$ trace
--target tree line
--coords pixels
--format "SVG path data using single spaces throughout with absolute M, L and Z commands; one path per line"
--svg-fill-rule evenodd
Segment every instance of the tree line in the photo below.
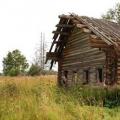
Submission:
M 12 51 L 9 51 L 7 55 L 6 56 L 5 58 L 4 56 L 2 63 L 3 61 L 3 71 L 2 75 L 9 76 L 27 75 L 33 76 L 37 75 L 41 75 L 56 74 L 57 72 L 50 70 L 49 69 L 49 65 L 47 64 L 45 64 L 46 54 L 46 48 L 47 48 L 45 44 L 45 34 L 43 33 L 41 33 L 41 37 L 40 42 L 37 47 L 35 52 L 35 56 L 32 64 L 30 66 L 26 58 L 21 52 L 20 50 L 16 49 Z
M 51 71 L 46 69 L 45 67 L 44 69 L 38 64 L 40 63 L 35 62 L 37 63 L 31 63 L 33 64 L 29 65 L 27 60 L 25 56 L 17 49 L 15 51 L 14 49 L 11 53 L 10 50 L 7 55 L 5 55 L 7 56 L 3 58 L 3 75 L 8 76 L 13 76 L 24 75 L 28 75 L 32 76 L 41 75 L 56 74 L 57 72 L 51 70 Z

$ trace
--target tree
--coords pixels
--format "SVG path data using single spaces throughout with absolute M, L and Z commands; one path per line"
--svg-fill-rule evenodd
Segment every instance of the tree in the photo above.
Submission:
M 116 8 L 110 9 L 109 9 L 105 15 L 102 15 L 102 18 L 105 19 L 109 20 L 114 21 L 120 24 L 120 3 L 117 3 L 115 7 Z
M 45 40 L 45 33 L 43 33 L 41 32 L 40 40 L 39 44 L 36 44 L 39 46 L 36 47 L 34 60 L 33 64 L 37 64 L 40 68 L 41 67 L 42 70 L 45 70 L 48 66 L 49 65 L 45 64 L 46 56 L 46 51 L 47 47 L 45 43 L 46 43 Z
M 33 76 L 40 75 L 41 70 L 42 70 L 40 66 L 37 64 L 32 64 L 29 69 L 28 74 L 29 75 Z
M 7 56 L 4 58 L 3 59 L 3 71 L 4 75 L 5 75 L 8 76 L 6 75 L 12 76 L 16 76 L 20 74 L 24 74 L 26 69 L 27 69 L 29 65 L 28 64 L 26 59 L 24 55 L 22 55 L 20 51 L 16 49 L 16 50 L 11 51 L 13 52 L 8 52 Z

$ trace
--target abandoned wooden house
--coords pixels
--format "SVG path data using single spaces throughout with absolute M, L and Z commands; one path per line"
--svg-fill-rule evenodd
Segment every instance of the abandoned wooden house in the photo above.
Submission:
M 120 27 L 117 23 L 101 19 L 97 19 L 84 16 L 80 16 L 73 14 L 69 15 L 61 15 L 59 16 L 60 20 L 58 24 L 56 26 L 56 31 L 53 31 L 54 35 L 53 37 L 53 41 L 50 49 L 48 53 L 47 52 L 47 57 L 46 62 L 51 59 L 51 65 L 50 69 L 52 69 L 53 64 L 57 62 L 58 62 L 58 83 L 61 85 L 66 84 L 64 85 L 68 86 L 76 84 L 102 84 L 111 85 L 120 83 Z

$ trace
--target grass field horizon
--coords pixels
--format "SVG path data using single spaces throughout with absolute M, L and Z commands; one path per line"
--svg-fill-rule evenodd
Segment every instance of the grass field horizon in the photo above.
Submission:
M 70 89 L 61 88 L 57 86 L 57 76 L 51 75 L 49 76 L 28 77 L 0 77 L 0 120 L 120 120 L 120 108 L 116 107 L 111 109 L 107 107 L 103 107 L 101 101 L 99 101 L 99 105 L 95 105 L 89 104 L 90 105 L 84 104 L 84 99 L 87 99 L 88 96 L 86 95 L 87 91 L 85 94 L 81 94 L 83 93 L 77 91 L 81 91 L 82 88 L 77 88 L 77 87 Z M 97 94 L 102 94 L 98 92 Z M 89 100 L 86 101 L 89 102 Z

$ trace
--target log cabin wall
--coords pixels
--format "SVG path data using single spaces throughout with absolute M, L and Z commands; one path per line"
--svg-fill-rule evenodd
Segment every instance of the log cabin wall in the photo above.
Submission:
M 93 84 L 98 82 L 99 77 L 97 77 L 97 69 L 99 68 L 103 69 L 103 68 L 105 64 L 105 54 L 104 52 L 99 50 L 99 48 L 92 48 L 90 45 L 90 37 L 89 33 L 86 33 L 82 31 L 78 28 L 75 27 L 72 32 L 68 39 L 68 40 L 65 47 L 64 48 L 62 56 L 61 64 L 61 68 L 62 72 L 66 71 L 68 72 L 67 79 L 67 85 L 80 84 L 86 84 L 88 83 Z M 63 74 L 62 74 L 63 76 L 65 75 Z
M 115 82 L 118 82 L 116 83 L 120 85 L 120 56 L 118 56 L 117 63 L 117 81 Z
M 56 26 L 56 31 L 53 31 L 54 35 L 53 37 L 53 41 L 50 49 L 47 55 L 46 62 L 51 59 L 51 64 L 50 69 L 52 69 L 53 64 L 57 63 L 58 61 L 58 83 L 62 85 L 63 84 L 67 85 L 82 84 L 91 84 L 102 83 L 104 80 L 104 83 L 108 84 L 119 83 L 120 85 L 120 25 L 116 23 L 105 20 L 87 17 L 88 16 L 79 16 L 75 14 L 72 14 L 68 15 L 63 15 L 59 16 L 60 20 L 59 22 Z

